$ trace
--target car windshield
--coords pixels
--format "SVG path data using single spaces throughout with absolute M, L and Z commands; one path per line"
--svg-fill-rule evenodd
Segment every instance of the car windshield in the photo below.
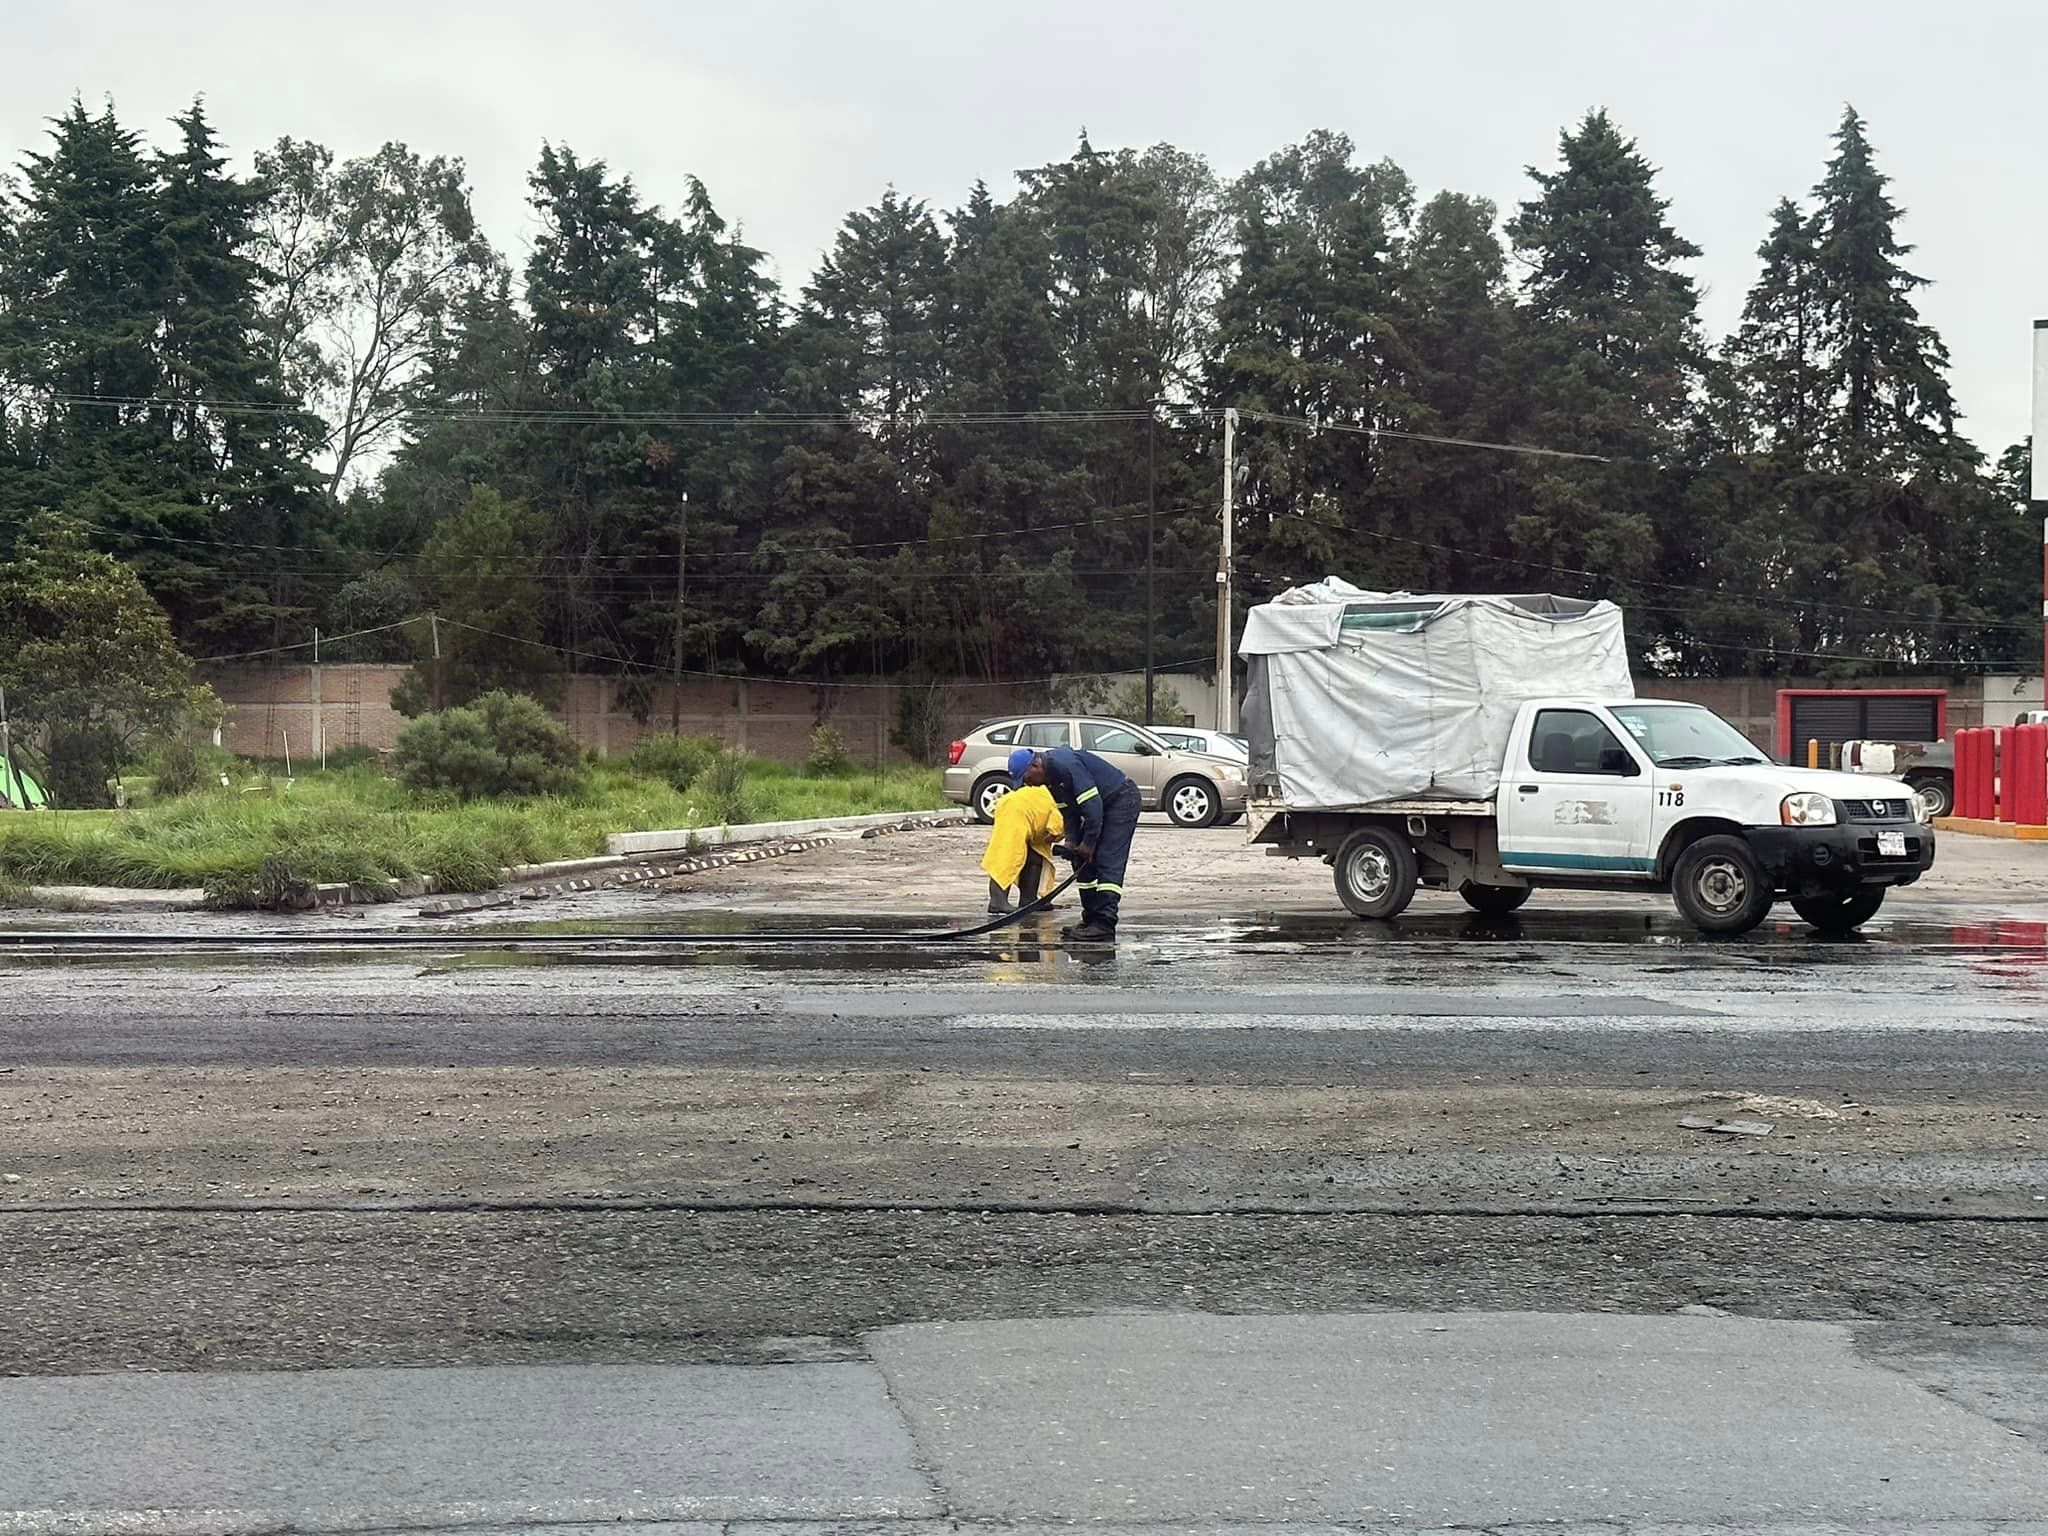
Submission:
M 1715 713 L 1700 706 L 1680 704 L 1634 704 L 1613 707 L 1610 712 L 1659 767 L 1697 767 L 1754 763 L 1761 764 L 1768 760 L 1749 739 Z

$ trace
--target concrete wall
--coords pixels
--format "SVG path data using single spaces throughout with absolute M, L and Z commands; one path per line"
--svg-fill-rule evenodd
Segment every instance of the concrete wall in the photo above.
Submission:
M 688 679 L 673 705 L 667 684 L 655 685 L 653 714 L 645 727 L 617 705 L 618 678 L 578 673 L 568 679 L 559 713 L 580 740 L 604 754 L 627 753 L 643 734 L 668 730 L 675 707 L 684 733 L 715 736 L 758 755 L 796 761 L 806 754 L 811 730 L 822 720 L 843 732 L 856 759 L 869 763 L 905 760 L 890 740 L 904 690 L 900 684 L 855 680 L 827 687 L 744 679 Z M 405 719 L 390 707 L 389 693 L 409 669 L 398 665 L 215 668 L 205 674 L 229 708 L 223 743 L 244 756 L 317 758 L 322 734 L 330 752 L 353 746 L 390 749 Z M 1642 680 L 1637 685 L 1643 696 L 1693 701 L 1715 709 L 1767 750 L 1772 744 L 1778 688 L 1828 686 L 1804 679 Z M 2001 677 L 1958 681 L 1939 678 L 1874 680 L 1867 687 L 1947 687 L 1950 727 L 2010 724 L 2020 710 L 2042 707 L 2042 679 Z M 941 702 L 950 735 L 959 736 L 987 717 L 1043 708 L 1044 686 L 956 682 L 942 685 Z M 1213 721 L 1214 680 L 1202 674 L 1161 674 L 1202 726 Z
M 567 679 L 558 713 L 579 740 L 606 755 L 628 752 L 643 735 L 667 731 L 678 711 L 683 733 L 713 736 L 761 756 L 797 761 L 806 755 L 814 726 L 829 722 L 845 736 L 855 759 L 869 763 L 907 760 L 890 741 L 906 687 L 858 680 L 826 686 L 738 679 L 688 679 L 675 699 L 666 683 L 654 685 L 652 716 L 644 726 L 618 705 L 618 678 L 578 673 Z M 229 708 L 222 743 L 242 755 L 317 761 L 322 737 L 329 752 L 359 745 L 388 751 L 406 720 L 390 706 L 390 693 L 411 668 L 400 665 L 220 667 L 203 674 Z M 1044 686 L 951 682 L 940 687 L 940 704 L 951 735 L 963 734 L 986 717 L 1044 707 Z M 1214 690 L 1204 679 L 1170 679 L 1186 707 L 1209 709 Z

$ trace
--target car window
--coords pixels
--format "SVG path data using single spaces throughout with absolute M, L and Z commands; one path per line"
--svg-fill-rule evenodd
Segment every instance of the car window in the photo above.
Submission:
M 986 733 L 986 739 L 989 743 L 997 745 L 1008 745 L 1014 742 L 1018 731 L 1017 725 L 1010 724 L 993 728 Z
M 1169 745 L 1177 749 L 1202 752 L 1207 750 L 1201 737 L 1183 732 L 1155 730 L 1155 734 Z
M 1541 710 L 1537 714 L 1529 745 L 1529 765 L 1539 772 L 1623 775 L 1629 758 L 1616 737 L 1597 716 L 1582 710 Z
M 1035 721 L 1023 724 L 1018 728 L 1017 741 L 1019 745 L 1040 750 L 1067 746 L 1069 742 L 1068 725 L 1063 721 Z
M 1134 754 L 1141 750 L 1141 739 L 1136 732 L 1124 727 L 1087 722 L 1081 724 L 1082 743 L 1085 749 L 1100 753 L 1115 753 Z

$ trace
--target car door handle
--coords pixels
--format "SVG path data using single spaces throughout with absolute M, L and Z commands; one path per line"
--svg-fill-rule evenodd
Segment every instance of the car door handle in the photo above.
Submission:
M 1525 784 L 1518 787 L 1518 792 L 1523 795 L 1532 795 L 1539 792 L 1540 786 L 1529 784 Z

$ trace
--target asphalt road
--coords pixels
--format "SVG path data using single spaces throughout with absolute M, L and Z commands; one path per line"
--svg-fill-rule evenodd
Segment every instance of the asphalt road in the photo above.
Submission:
M 1641 904 L 1566 907 L 1499 924 L 1430 909 L 1392 930 L 1299 913 L 1243 923 L 1208 917 L 1135 921 L 1115 951 L 1068 950 L 1028 930 L 939 945 L 892 939 L 909 919 L 692 914 L 438 940 L 403 952 L 236 942 L 224 953 L 0 951 L 0 1371 L 82 1392 L 92 1373 L 432 1369 L 866 1367 L 892 1329 L 1042 1323 L 1141 1312 L 1299 1321 L 1404 1311 L 1665 1317 L 1691 1307 L 1759 1321 L 1837 1323 L 1854 1361 L 2037 1457 L 2048 1436 L 2041 1297 L 2048 1292 L 2048 910 L 1924 905 L 1840 943 L 1784 923 L 1738 943 L 1701 942 Z M 962 1462 L 959 1499 L 887 1506 L 904 1518 L 1115 1515 L 1095 1494 L 1036 1506 L 1000 1496 L 1043 1475 Z M 1132 1516 L 1281 1519 L 1212 1491 L 1178 1504 L 1154 1486 Z M 2021 1505 L 1957 1501 L 1911 1515 L 2017 1518 Z M 1740 1407 L 1735 1379 L 1693 1405 L 1702 1422 Z M 1363 1519 L 1364 1492 L 1302 1513 Z M 1815 1499 L 1801 1518 L 1893 1508 Z M 1686 1127 L 1685 1120 L 1762 1123 L 1764 1136 Z M 946 1433 L 905 1408 L 921 1453 Z M 1674 1494 L 1664 1517 L 1725 1515 Z

